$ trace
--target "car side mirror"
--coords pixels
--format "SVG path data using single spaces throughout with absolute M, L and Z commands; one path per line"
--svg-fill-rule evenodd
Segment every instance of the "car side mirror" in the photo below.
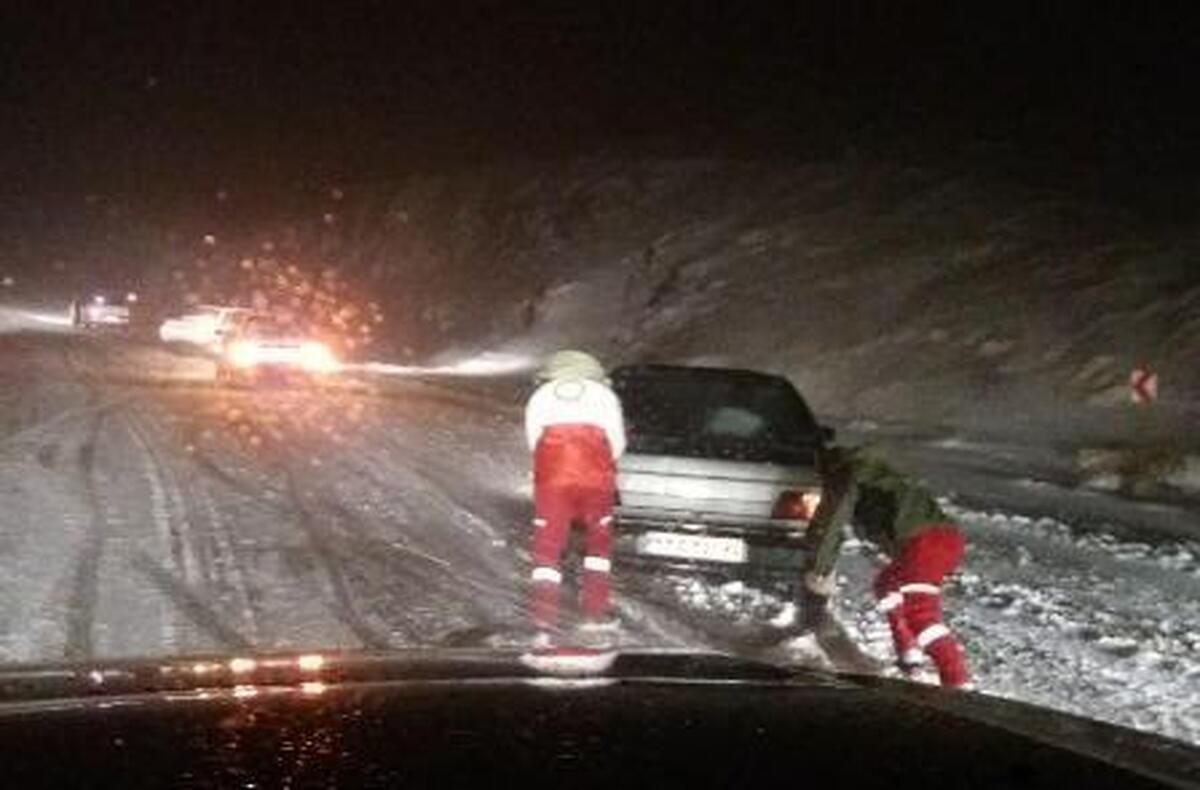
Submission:
M 819 436 L 824 444 L 830 444 L 834 442 L 836 438 L 836 432 L 834 428 L 822 425 L 823 426 L 819 426 Z

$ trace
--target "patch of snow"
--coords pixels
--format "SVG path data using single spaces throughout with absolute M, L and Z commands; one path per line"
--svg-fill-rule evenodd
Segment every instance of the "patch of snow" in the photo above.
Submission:
M 1189 455 L 1184 458 L 1182 468 L 1165 476 L 1165 482 L 1181 490 L 1191 494 L 1200 494 L 1200 455 Z
M 1083 532 L 1057 520 L 969 510 L 947 503 L 949 514 L 964 526 L 970 541 L 963 570 L 945 583 L 947 622 L 963 640 L 979 691 L 1200 743 L 1200 576 L 1195 575 L 1200 546 L 1186 542 L 1150 544 L 1121 540 L 1105 532 Z M 869 543 L 843 546 L 840 593 L 834 600 L 835 615 L 865 653 L 889 666 L 893 660 L 891 635 L 885 620 L 876 612 L 870 584 L 881 565 L 878 553 Z M 710 583 L 679 576 L 675 583 L 686 603 L 741 623 L 756 617 L 778 628 L 795 623 L 796 606 L 746 583 Z M 773 658 L 811 666 L 827 666 L 828 660 L 812 638 L 802 636 L 773 648 Z M 936 682 L 929 667 L 914 682 Z
M 804 634 L 785 641 L 774 648 L 774 654 L 772 660 L 782 660 L 796 665 L 826 670 L 834 670 L 833 665 L 826 653 L 819 645 L 815 636 L 811 634 Z
M 798 611 L 796 605 L 792 602 L 786 602 L 777 614 L 768 621 L 772 627 L 782 629 L 792 626 L 796 621 Z

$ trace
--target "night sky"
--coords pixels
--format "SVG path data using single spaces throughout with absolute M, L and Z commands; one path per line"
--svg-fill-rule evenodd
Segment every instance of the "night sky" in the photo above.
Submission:
M 1160 176 L 1178 186 L 1196 173 L 1197 27 L 1190 19 L 1161 12 L 1161 4 L 1095 3 L 1085 12 L 1057 3 L 946 4 L 946 13 L 914 12 L 908 3 L 832 3 L 782 12 L 754 3 L 328 3 L 313 11 L 308 3 L 158 3 L 150 13 L 126 3 L 104 2 L 83 13 L 76 4 L 30 3 L 4 13 L 0 206 L 10 227 L 92 194 L 121 193 L 167 211 L 227 184 L 263 194 L 336 179 L 368 180 L 524 157 L 571 157 L 591 152 L 659 156 L 706 154 L 783 159 L 831 159 L 851 151 L 883 157 L 936 158 L 983 144 L 998 146 L 1009 165 L 1032 174 L 1110 172 L 1143 186 Z

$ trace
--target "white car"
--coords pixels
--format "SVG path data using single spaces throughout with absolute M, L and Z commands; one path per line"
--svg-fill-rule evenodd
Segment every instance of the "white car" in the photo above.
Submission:
M 129 326 L 131 319 L 131 307 L 139 301 L 137 293 L 132 291 L 122 294 L 99 293 L 90 295 L 86 298 L 74 300 L 71 305 L 71 321 L 74 326 L 85 329 L 100 327 L 120 327 Z
M 629 445 L 618 466 L 617 552 L 627 565 L 711 573 L 727 578 L 784 580 L 787 584 L 799 578 L 809 551 L 804 542 L 807 527 L 820 504 L 823 486 L 817 467 L 818 454 L 833 437 L 832 431 L 818 424 L 800 393 L 783 377 L 747 370 L 646 364 L 619 367 L 611 372 L 612 385 L 622 401 Z
M 339 367 L 339 362 L 330 347 L 293 324 L 280 322 L 268 316 L 255 315 L 243 322 L 227 338 L 218 364 L 217 377 L 223 381 L 255 382 L 266 379 L 287 380 L 309 380 L 336 372 Z
M 192 311 L 181 316 L 168 319 L 160 326 L 159 336 L 162 341 L 168 343 L 184 343 L 198 346 L 216 353 L 221 351 L 228 336 L 235 331 L 239 324 L 249 319 L 253 312 L 246 308 L 223 306 L 204 305 L 196 308 Z

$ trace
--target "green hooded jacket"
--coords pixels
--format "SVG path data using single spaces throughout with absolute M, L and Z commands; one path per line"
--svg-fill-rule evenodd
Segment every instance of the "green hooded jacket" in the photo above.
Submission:
M 806 532 L 805 543 L 809 554 L 805 570 L 820 576 L 827 576 L 836 565 L 845 525 L 850 523 L 859 537 L 874 543 L 888 556 L 895 557 L 901 546 L 925 528 L 948 520 L 933 495 L 919 483 L 895 471 L 875 453 L 867 449 L 829 448 L 820 460 L 823 485 L 822 500 Z

